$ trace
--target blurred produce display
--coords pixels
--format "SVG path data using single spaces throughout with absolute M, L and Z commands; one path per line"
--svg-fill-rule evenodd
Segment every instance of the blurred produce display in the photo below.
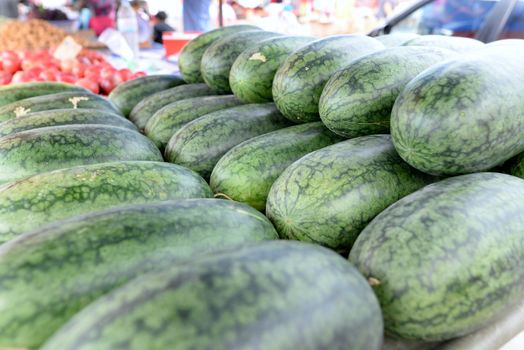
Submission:
M 12 83 L 17 83 L 43 81 L 54 81 L 74 84 L 85 87 L 94 93 L 109 94 L 118 84 L 146 74 L 142 72 L 133 72 L 128 69 L 117 69 L 111 66 L 99 53 L 84 48 L 76 58 L 61 60 L 54 57 L 54 50 L 38 50 L 34 51 L 24 50 L 15 51 L 7 50 L 0 52 L 0 86 Z
M 89 46 L 89 41 L 81 36 L 75 34 L 71 34 L 42 20 L 36 19 L 32 19 L 27 21 L 9 21 L 0 27 L 0 50 L 21 50 L 26 49 L 30 50 L 50 48 L 59 44 L 69 35 L 73 36 L 78 43 L 83 46 Z

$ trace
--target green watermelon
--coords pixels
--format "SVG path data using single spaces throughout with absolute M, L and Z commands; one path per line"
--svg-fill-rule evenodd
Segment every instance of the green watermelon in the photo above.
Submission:
M 498 47 L 487 47 L 469 55 L 460 55 L 455 58 L 429 68 L 417 76 L 407 85 L 396 101 L 391 116 L 391 132 L 395 146 L 401 157 L 417 169 L 431 174 L 452 175 L 488 170 L 524 151 L 524 107 L 524 66 L 522 62 L 522 50 L 517 46 L 506 45 Z
M 166 74 L 164 75 L 153 75 L 141 77 L 131 80 L 117 86 L 109 95 L 109 100 L 121 111 L 123 115 L 128 116 L 134 107 L 141 101 L 148 96 L 160 91 L 166 90 L 173 87 L 187 83 L 179 76 Z
M 132 110 L 128 118 L 141 130 L 143 130 L 149 119 L 159 110 L 163 107 L 175 102 L 189 98 L 209 95 L 213 94 L 211 90 L 206 84 L 189 84 L 185 85 L 182 85 L 162 91 L 158 92 L 146 97 L 137 104 Z
M 263 40 L 273 37 L 281 35 L 281 34 L 259 30 L 252 30 L 231 34 L 223 37 L 216 41 L 207 48 L 202 58 L 201 65 L 201 73 L 204 80 L 216 93 L 222 94 L 231 93 L 229 80 L 230 70 L 236 58 L 245 50 L 249 48 L 253 45 Z
M 231 68 L 229 79 L 232 92 L 241 100 L 246 103 L 259 103 L 272 101 L 272 85 L 274 76 L 278 68 L 291 53 L 314 40 L 312 37 L 296 36 L 283 36 L 264 40 L 252 46 L 241 53 L 236 59 Z
M 375 37 L 374 38 L 384 44 L 385 47 L 394 47 L 399 46 L 410 40 L 420 37 L 418 36 L 421 36 L 415 33 L 401 32 L 396 32 L 390 34 L 377 36 Z
M 358 235 L 373 218 L 392 203 L 430 183 L 432 179 L 410 167 L 399 157 L 394 148 L 389 135 L 370 135 L 341 142 L 308 154 L 289 166 L 272 185 L 267 200 L 266 214 L 274 224 L 282 238 L 300 240 L 320 244 L 344 253 L 348 252 Z
M 267 196 L 271 186 L 281 173 L 292 163 L 308 153 L 343 140 L 323 126 L 321 122 L 314 122 L 294 126 L 271 132 L 248 140 L 231 149 L 218 161 L 210 177 L 210 186 L 217 195 L 223 196 L 237 201 L 244 202 L 261 211 L 265 210 Z
M 34 348 L 39 346 L 74 315 L 90 302 L 138 275 L 150 271 L 171 266 L 175 262 L 201 255 L 230 246 L 264 240 L 277 239 L 278 235 L 269 221 L 261 214 L 245 205 L 229 201 L 210 199 L 189 199 L 120 207 L 105 210 L 57 222 L 23 235 L 3 245 L 0 250 L 0 344 L 14 348 Z
M 438 47 L 448 49 L 455 51 L 459 53 L 467 53 L 481 48 L 485 45 L 482 42 L 474 39 L 463 37 L 452 36 L 436 35 L 423 35 L 410 40 L 403 43 L 402 45 L 407 46 L 421 46 Z
M 76 109 L 80 108 L 95 109 L 105 112 L 120 113 L 114 105 L 104 97 L 87 92 L 64 92 L 55 94 L 33 97 L 17 101 L 0 107 L 0 122 L 24 116 L 31 113 L 59 109 Z
M 107 162 L 123 160 L 131 160 L 162 161 L 162 155 L 153 143 L 143 135 L 128 129 L 104 125 L 64 125 L 35 129 L 21 132 L 0 138 L 0 184 L 44 172 L 73 166 Z
M 486 46 L 490 47 L 495 46 L 516 45 L 524 45 L 524 40 L 522 39 L 502 39 L 504 40 L 499 40 L 488 43 Z
M 154 142 L 159 149 L 163 150 L 166 146 L 170 138 L 183 126 L 189 122 L 209 113 L 243 104 L 239 99 L 232 95 L 224 95 L 222 96 L 209 96 L 186 99 L 170 104 L 156 112 L 149 120 L 145 127 L 144 133 Z
M 33 82 L 31 83 L 19 83 L 11 84 L 0 87 L 0 107 L 24 99 L 40 96 L 54 94 L 64 92 L 72 92 L 85 93 L 90 92 L 86 89 L 79 86 L 55 82 Z
M 511 174 L 512 175 L 522 178 L 524 178 L 524 153 L 520 153 L 520 154 L 513 158 L 509 161 L 505 163 L 501 170 L 503 171 L 501 172 L 507 172 Z
M 136 131 L 137 130 L 133 123 L 119 115 L 112 112 L 102 111 L 94 109 L 57 109 L 32 113 L 0 123 L 0 137 L 6 136 L 14 133 L 41 128 L 55 126 L 77 124 L 99 124 L 120 127 Z
M 478 173 L 450 178 L 428 186 L 400 200 L 382 212 L 365 228 L 353 246 L 349 258 L 370 282 L 382 306 L 386 331 L 390 334 L 401 338 L 434 341 L 446 340 L 464 335 L 492 323 L 509 308 L 522 301 L 524 286 L 524 241 L 523 237 L 524 217 L 524 180 L 504 174 L 490 173 Z
M 454 51 L 432 47 L 400 46 L 379 51 L 362 57 L 354 61 L 333 75 L 326 84 L 321 96 L 319 104 L 319 113 L 324 124 L 335 133 L 348 138 L 380 133 L 389 133 L 391 111 L 396 99 L 406 84 L 422 71 L 431 66 L 457 55 Z
M 380 350 L 383 338 L 382 319 L 378 303 L 369 285 L 353 266 L 335 253 L 318 246 L 295 242 L 265 242 L 231 250 L 194 260 L 189 264 L 179 265 L 158 273 L 152 273 L 136 279 L 103 297 L 83 310 L 50 339 L 41 350 L 98 350 L 102 349 L 155 350 L 165 349 L 184 350 L 203 349 L 226 350 L 234 349 L 309 350 L 329 349 Z
M 212 192 L 203 179 L 193 172 L 181 166 L 161 162 L 139 161 L 123 161 L 117 162 L 86 165 L 46 172 L 0 186 L 0 243 L 7 241 L 25 232 L 36 229 L 44 224 L 74 216 L 125 204 L 139 204 L 162 200 L 212 197 Z
M 184 166 L 200 174 L 203 178 L 208 179 L 214 167 L 220 158 L 229 150 L 240 143 L 256 136 L 280 129 L 292 125 L 279 112 L 273 103 L 251 104 L 234 107 L 207 114 L 181 127 L 170 139 L 165 150 L 165 160 Z
M 328 79 L 337 71 L 359 57 L 384 48 L 383 44 L 370 37 L 359 35 L 338 35 L 317 40 L 295 51 L 281 64 L 274 77 L 272 92 L 275 103 L 284 116 L 292 121 L 303 123 L 319 120 L 318 107 L 318 102 L 323 88 Z
M 188 83 L 200 83 L 204 82 L 200 72 L 201 59 L 206 49 L 215 41 L 226 35 L 243 31 L 260 29 L 258 27 L 250 25 L 234 25 L 219 28 L 202 34 L 192 40 L 183 47 L 178 59 L 178 65 L 183 78 Z

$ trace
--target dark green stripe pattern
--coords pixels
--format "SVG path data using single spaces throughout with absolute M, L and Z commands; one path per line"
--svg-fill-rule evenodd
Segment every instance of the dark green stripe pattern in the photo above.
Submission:
M 27 115 L 27 114 L 36 112 L 59 109 L 77 109 L 81 108 L 96 109 L 107 112 L 120 113 L 116 107 L 108 100 L 104 97 L 87 92 L 63 92 L 55 94 L 40 96 L 29 98 L 8 104 L 0 107 L 0 122 Z
M 187 83 L 204 83 L 200 70 L 202 57 L 206 49 L 214 42 L 224 36 L 234 33 L 250 30 L 256 30 L 261 28 L 250 25 L 234 25 L 220 28 L 204 33 L 192 40 L 184 46 L 179 56 L 178 63 L 182 76 Z
M 86 305 L 118 286 L 143 273 L 169 267 L 178 262 L 231 246 L 253 242 L 278 238 L 277 233 L 267 218 L 248 206 L 229 201 L 210 199 L 189 199 L 113 208 L 55 223 L 19 237 L 0 247 L 0 344 L 13 348 L 36 348 Z
M 41 350 L 119 350 L 158 350 L 162 349 L 185 350 L 203 349 L 226 350 L 283 350 L 296 349 L 311 350 L 326 349 L 379 350 L 382 343 L 382 320 L 379 307 L 370 287 L 352 265 L 333 252 L 317 246 L 296 242 L 275 241 L 261 243 L 216 254 L 155 274 L 150 274 L 130 282 L 84 309 L 43 346 Z
M 94 125 L 67 125 L 42 128 L 25 131 L 0 138 L 0 183 L 6 182 L 48 171 L 80 165 L 129 160 L 162 161 L 162 155 L 153 143 L 144 136 L 135 131 L 112 126 L 92 124 Z
M 212 95 L 212 90 L 205 84 L 186 84 L 155 93 L 142 99 L 133 109 L 130 114 L 129 119 L 142 131 L 145 127 L 149 119 L 159 110 L 163 107 L 175 102 L 189 98 L 201 96 Z
M 346 254 L 360 233 L 373 218 L 392 203 L 430 183 L 433 179 L 413 169 L 399 157 L 393 146 L 389 135 L 371 135 L 344 141 L 308 154 L 289 166 L 275 182 L 271 188 L 267 201 L 266 214 L 275 225 L 282 238 L 300 240 L 320 244 Z
M 53 110 L 30 113 L 28 115 L 8 120 L 0 124 L 0 137 L 24 131 L 47 127 L 56 126 L 76 124 L 76 125 L 83 124 L 87 125 L 94 124 L 99 124 L 119 127 L 137 131 L 133 123 L 119 115 L 112 112 L 102 111 L 95 109 L 57 109 Z
M 203 78 L 207 85 L 211 87 L 216 93 L 221 94 L 231 93 L 229 78 L 231 67 L 236 59 L 242 52 L 258 42 L 273 37 L 282 35 L 281 34 L 259 30 L 253 30 L 249 31 L 243 31 L 239 33 L 230 34 L 214 42 L 205 52 L 202 58 L 201 65 L 201 73 Z
M 25 83 L 11 84 L 0 87 L 0 107 L 24 99 L 69 91 L 88 93 L 88 89 L 74 85 L 55 82 L 32 82 L 30 83 Z
M 4 242 L 18 235 L 51 222 L 86 213 L 123 204 L 139 204 L 162 200 L 212 197 L 211 190 L 204 180 L 195 173 L 186 168 L 170 163 L 142 161 L 122 161 L 73 167 L 40 174 L 0 186 L 0 242 Z
M 252 46 L 241 53 L 236 59 L 231 68 L 230 75 L 230 85 L 233 93 L 245 103 L 260 103 L 273 101 L 272 94 L 272 85 L 274 76 L 278 68 L 291 53 L 315 39 L 311 37 L 297 36 L 283 36 L 264 40 Z
M 380 42 L 370 37 L 359 35 L 338 35 L 317 40 L 293 52 L 282 64 L 277 71 L 273 80 L 272 93 L 275 103 L 284 116 L 292 121 L 302 123 L 311 122 L 319 120 L 318 102 L 324 85 L 334 73 L 359 57 L 385 48 Z
M 405 85 L 421 72 L 432 65 L 439 63 L 456 55 L 454 51 L 437 48 L 412 46 L 414 47 L 398 47 L 382 50 L 362 57 L 354 61 L 333 75 L 324 88 L 319 103 L 319 111 L 322 122 L 332 131 L 342 136 L 349 138 L 374 134 L 389 133 L 391 112 L 396 99 L 403 89 Z
M 146 125 L 144 132 L 147 137 L 151 139 L 160 150 L 164 150 L 171 137 L 182 127 L 188 123 L 202 116 L 216 111 L 241 105 L 242 103 L 239 99 L 232 95 L 225 95 L 221 96 L 211 96 L 192 98 L 186 99 L 170 104 L 159 110 L 152 116 Z
M 381 304 L 387 332 L 398 337 L 431 341 L 446 340 L 467 334 L 495 321 L 497 317 L 522 299 L 524 287 L 524 180 L 509 175 L 493 173 L 478 173 L 450 178 L 428 186 L 402 199 L 378 215 L 359 236 L 348 258 L 372 284 Z
M 410 82 L 396 100 L 391 117 L 391 133 L 394 144 L 401 157 L 417 169 L 434 175 L 455 175 L 488 170 L 524 151 L 524 66 L 522 62 L 522 51 L 519 45 L 486 47 L 471 55 L 460 55 L 441 64 L 434 65 L 420 74 Z
M 186 83 L 180 76 L 174 75 L 150 75 L 131 80 L 117 86 L 109 95 L 109 100 L 127 117 L 135 106 L 146 97 L 155 93 L 161 91 L 184 84 Z
M 290 122 L 280 114 L 273 103 L 251 104 L 234 107 L 207 114 L 183 126 L 169 141 L 165 151 L 165 159 L 170 162 L 184 166 L 197 172 L 204 178 L 208 180 L 214 167 L 220 158 L 230 149 L 244 141 L 257 136 L 286 127 L 291 126 Z
M 287 167 L 306 154 L 343 140 L 324 127 L 321 122 L 313 122 L 289 127 L 252 138 L 240 144 L 229 151 L 219 160 L 210 177 L 210 186 L 217 195 L 227 197 L 234 200 L 246 203 L 259 210 L 265 211 L 267 197 L 272 184 Z

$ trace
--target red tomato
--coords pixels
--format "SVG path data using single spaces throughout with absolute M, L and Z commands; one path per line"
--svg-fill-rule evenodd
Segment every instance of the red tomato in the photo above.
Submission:
M 7 51 L 2 51 L 1 54 L 2 59 L 13 58 L 15 58 L 13 59 L 19 58 L 17 53 L 15 51 L 9 50 L 5 50 Z
M 115 87 L 119 85 L 125 81 L 122 76 L 122 75 L 119 71 L 115 71 L 113 75 L 110 79 L 112 80 L 113 84 Z
M 113 83 L 112 79 L 100 79 L 99 84 L 101 89 L 104 94 L 109 95 L 110 92 L 115 88 L 115 84 Z
M 20 71 L 16 73 L 15 73 L 12 78 L 11 83 L 19 83 L 28 82 L 32 80 L 33 76 L 31 75 L 27 72 Z
M 78 80 L 72 74 L 64 73 L 58 73 L 56 77 L 57 81 L 65 83 L 73 84 Z
M 42 72 L 46 70 L 46 67 L 42 65 L 35 65 L 25 71 L 30 75 L 36 77 L 40 75 Z
M 84 87 L 85 88 L 96 94 L 100 93 L 99 92 L 99 85 L 95 82 L 91 80 L 84 78 L 79 80 L 75 83 L 75 85 Z
M 130 80 L 133 75 L 133 72 L 129 69 L 120 69 L 119 71 L 121 78 L 122 76 L 123 81 L 127 81 Z
M 37 60 L 36 62 L 33 58 L 26 57 L 28 58 L 23 59 L 21 65 L 22 70 L 26 71 L 39 64 Z
M 51 69 L 50 69 L 40 73 L 38 77 L 43 80 L 46 81 L 56 81 L 57 79 L 57 73 L 55 70 Z
M 114 68 L 110 67 L 103 67 L 100 71 L 100 77 L 103 79 L 111 79 L 117 72 Z
M 10 83 L 12 79 L 12 74 L 4 72 L 0 72 L 0 85 L 6 85 Z
M 74 65 L 72 71 L 73 75 L 77 76 L 79 78 L 83 78 L 85 75 L 85 73 L 87 66 L 81 63 L 78 63 Z
M 3 71 L 8 73 L 13 74 L 20 70 L 21 68 L 21 62 L 19 58 L 15 55 L 15 56 L 4 57 L 1 59 L 2 63 L 2 67 Z
M 78 63 L 76 59 L 69 59 L 65 60 L 61 60 L 60 63 L 60 70 L 64 73 L 72 73 L 74 65 L 78 64 Z
M 136 72 L 132 75 L 131 80 L 134 79 L 141 77 L 146 76 L 146 73 L 142 71 L 137 71 L 139 72 Z

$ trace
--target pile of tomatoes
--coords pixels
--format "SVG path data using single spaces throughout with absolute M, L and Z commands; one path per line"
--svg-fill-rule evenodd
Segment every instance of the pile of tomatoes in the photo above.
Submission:
M 120 83 L 145 75 L 145 72 L 133 72 L 128 69 L 116 69 L 109 63 L 98 53 L 84 48 L 74 59 L 61 60 L 54 58 L 52 50 L 26 51 L 6 51 L 0 52 L 0 85 L 4 85 L 12 83 L 43 81 L 56 81 L 79 85 L 88 89 L 94 93 L 98 93 L 107 95 Z

